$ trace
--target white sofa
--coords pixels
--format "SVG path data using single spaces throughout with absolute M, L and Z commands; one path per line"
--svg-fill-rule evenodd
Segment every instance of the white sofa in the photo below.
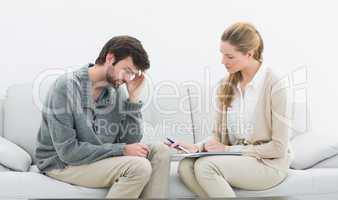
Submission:
M 145 91 L 145 102 L 144 113 L 145 127 L 144 142 L 162 142 L 165 137 L 168 136 L 182 140 L 192 142 L 193 140 L 188 100 L 186 90 L 187 86 L 180 86 L 178 90 L 171 85 L 162 85 L 162 87 Z M 40 174 L 34 163 L 34 158 L 31 164 L 29 160 L 20 161 L 20 156 L 14 156 L 12 164 L 20 166 L 3 166 L 8 164 L 0 164 L 0 199 L 53 198 L 103 198 L 107 192 L 107 188 L 99 189 L 94 189 L 76 186 L 61 182 Z M 27 152 L 33 158 L 36 137 L 41 120 L 39 105 L 36 101 L 37 97 L 43 99 L 47 89 L 51 81 L 47 81 L 39 85 L 40 89 L 38 93 L 34 84 L 14 85 L 8 88 L 6 96 L 0 103 L 0 135 L 5 139 L 14 143 Z M 294 169 L 290 169 L 289 176 L 284 182 L 277 186 L 268 190 L 262 191 L 250 191 L 235 189 L 236 194 L 241 197 L 246 196 L 284 196 L 308 194 L 331 194 L 338 198 L 338 160 L 337 151 L 325 156 L 326 160 L 306 170 Z M 209 135 L 212 124 L 212 93 L 207 93 L 203 92 L 203 96 L 196 88 L 192 88 L 192 103 L 196 137 L 197 141 Z M 177 174 L 177 161 L 172 161 L 171 168 L 170 183 L 170 197 L 180 198 L 181 197 L 195 197 L 192 193 L 181 183 Z M 299 158 L 296 151 L 296 159 L 302 159 L 306 154 L 306 148 Z M 304 113 L 302 108 L 296 108 L 294 114 L 295 117 L 297 112 Z M 304 119 L 297 119 L 295 123 L 304 123 Z M 0 153 L 6 154 L 6 150 L 2 149 Z M 319 162 L 317 161 L 310 161 L 306 160 L 305 162 Z M 306 165 L 313 165 L 316 163 L 309 163 Z M 14 168 L 22 171 L 13 171 Z M 32 166 L 26 166 L 25 162 Z

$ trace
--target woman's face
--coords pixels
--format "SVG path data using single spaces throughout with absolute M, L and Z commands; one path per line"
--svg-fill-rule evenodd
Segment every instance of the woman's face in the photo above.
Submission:
M 231 45 L 229 42 L 223 41 L 222 41 L 220 45 L 220 50 L 222 54 L 222 63 L 230 74 L 235 73 L 242 70 L 243 69 L 249 64 L 250 58 L 251 57 L 249 53 L 245 54 L 236 50 L 235 46 Z

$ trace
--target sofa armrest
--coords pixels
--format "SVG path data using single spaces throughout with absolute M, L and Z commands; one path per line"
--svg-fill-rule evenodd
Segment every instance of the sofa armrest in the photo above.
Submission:
M 338 136 L 333 134 L 328 135 L 328 134 L 310 132 L 312 133 L 309 133 L 297 136 L 291 141 L 292 148 L 294 152 L 295 158 L 291 164 L 291 168 L 296 169 L 306 169 L 311 168 L 315 165 L 338 154 Z
M 2 172 L 13 171 L 8 168 L 0 164 L 0 172 Z
M 312 167 L 315 168 L 338 168 L 338 154 L 334 156 L 324 160 L 318 163 L 314 166 Z
M 4 131 L 3 121 L 4 123 L 4 111 L 3 107 L 4 101 L 3 99 L 0 99 L 0 136 L 3 136 L 4 134 L 3 130 Z
M 23 171 L 21 172 L 28 171 L 28 170 L 32 162 L 32 159 L 30 155 L 24 150 L 17 145 L 2 137 L 0 137 L 0 164 L 7 168 L 17 171 Z

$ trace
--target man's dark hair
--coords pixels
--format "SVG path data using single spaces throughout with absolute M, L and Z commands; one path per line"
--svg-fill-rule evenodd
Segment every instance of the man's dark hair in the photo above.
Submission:
M 144 49 L 140 41 L 137 39 L 133 37 L 129 36 L 116 36 L 109 40 L 104 46 L 95 62 L 95 64 L 99 64 L 101 65 L 105 63 L 106 57 L 108 53 L 112 53 L 113 54 L 115 58 L 115 62 L 112 64 L 114 65 L 118 62 L 128 57 L 129 56 L 132 58 L 133 62 L 138 69 L 142 71 L 149 69 L 150 65 L 147 53 Z

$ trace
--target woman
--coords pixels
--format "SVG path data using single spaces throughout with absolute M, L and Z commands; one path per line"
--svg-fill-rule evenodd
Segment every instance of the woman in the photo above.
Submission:
M 273 187 L 280 183 L 286 178 L 292 155 L 289 149 L 288 122 L 288 89 L 284 81 L 270 69 L 262 65 L 263 42 L 259 32 L 250 23 L 236 23 L 226 29 L 221 38 L 222 63 L 230 74 L 219 83 L 217 99 L 217 114 L 213 131 L 213 137 L 197 144 L 190 144 L 179 142 L 170 145 L 174 147 L 180 145 L 192 152 L 205 151 L 209 152 L 232 151 L 241 151 L 243 156 L 212 156 L 196 158 L 185 158 L 179 163 L 178 172 L 180 177 L 187 187 L 202 198 L 211 197 L 236 197 L 232 187 L 249 190 L 263 190 Z

